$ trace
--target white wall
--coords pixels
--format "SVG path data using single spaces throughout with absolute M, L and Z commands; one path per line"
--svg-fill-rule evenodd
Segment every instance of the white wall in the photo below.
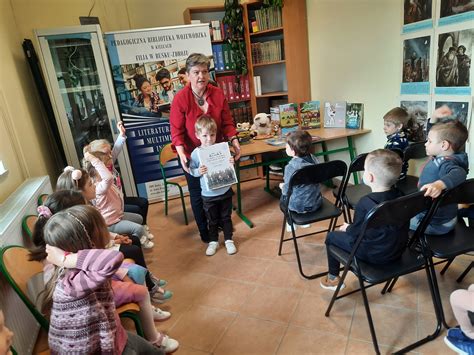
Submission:
M 357 148 L 360 153 L 383 147 L 386 140 L 382 130 L 383 124 L 382 115 L 393 107 L 399 105 L 396 99 L 399 92 L 400 38 L 400 8 L 403 1 L 395 0 L 307 0 L 308 24 L 312 100 L 336 100 L 364 103 L 364 128 L 371 129 L 373 132 L 356 139 Z M 347 157 L 346 153 L 341 158 Z

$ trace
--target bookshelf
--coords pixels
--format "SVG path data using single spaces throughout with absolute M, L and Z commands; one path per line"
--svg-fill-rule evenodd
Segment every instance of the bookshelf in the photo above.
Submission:
M 249 74 L 242 76 L 240 92 L 236 89 L 236 83 L 235 72 L 232 68 L 231 53 L 230 48 L 226 48 L 227 42 L 225 39 L 225 29 L 222 22 L 225 12 L 223 6 L 201 6 L 188 8 L 183 12 L 184 24 L 190 24 L 192 20 L 204 23 L 210 23 L 211 45 L 212 43 L 215 68 L 215 80 L 224 93 L 228 101 L 233 118 L 236 123 L 243 122 L 252 122 L 254 114 L 251 108 L 252 84 L 250 82 L 252 77 Z M 212 21 L 219 21 L 220 32 L 216 40 L 213 32 L 215 27 L 211 25 Z M 221 59 L 217 59 L 218 55 L 221 55 Z
M 306 0 L 285 1 L 281 11 L 281 24 L 276 17 L 275 10 L 262 10 L 262 1 L 253 0 L 243 4 L 244 26 L 249 72 L 249 77 L 260 76 L 261 86 L 261 94 L 256 95 L 256 88 L 253 80 L 250 80 L 251 86 L 251 102 L 252 112 L 270 112 L 270 107 L 291 102 L 298 103 L 311 100 L 310 87 L 309 58 L 307 23 Z M 270 41 L 278 41 L 280 45 L 280 60 L 267 60 L 254 62 L 251 49 Z M 257 23 L 258 31 L 253 31 L 252 22 Z M 265 22 L 266 16 L 271 18 Z

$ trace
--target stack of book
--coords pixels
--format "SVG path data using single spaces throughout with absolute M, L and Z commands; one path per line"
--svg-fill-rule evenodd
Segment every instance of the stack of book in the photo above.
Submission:
M 253 117 L 252 116 L 251 108 L 247 103 L 243 103 L 241 104 L 237 104 L 240 105 L 232 108 L 231 109 L 231 114 L 234 119 L 235 123 L 251 122 Z
M 251 46 L 251 50 L 252 60 L 253 64 L 257 64 L 282 60 L 282 53 L 281 40 L 271 40 L 271 41 L 252 43 Z
M 249 26 L 252 28 L 252 32 L 256 32 L 270 29 L 280 27 L 282 26 L 282 17 L 281 8 L 275 7 L 266 7 L 268 8 L 263 8 L 259 10 L 255 10 L 256 26 Z
M 240 86 L 238 83 L 236 75 L 226 75 L 224 76 L 218 76 L 216 80 L 217 84 L 222 90 L 227 101 L 231 102 L 236 101 L 245 100 L 250 98 L 250 88 L 249 79 L 248 75 L 240 75 Z

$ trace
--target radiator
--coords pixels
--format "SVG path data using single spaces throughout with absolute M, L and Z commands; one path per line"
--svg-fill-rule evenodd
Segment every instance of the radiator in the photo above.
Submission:
M 37 200 L 41 194 L 50 194 L 52 191 L 49 177 L 45 176 L 44 177 L 32 178 L 27 180 L 12 194 L 7 199 L 4 203 L 0 205 L 0 247 L 11 245 L 15 245 L 30 246 L 29 241 L 27 236 L 23 236 L 21 226 L 22 217 L 29 214 L 36 214 Z M 18 354 L 31 354 L 32 352 L 39 329 L 39 325 L 21 300 L 7 282 L 1 273 L 0 275 L 0 308 L 4 312 L 6 323 L 14 333 L 13 345 Z

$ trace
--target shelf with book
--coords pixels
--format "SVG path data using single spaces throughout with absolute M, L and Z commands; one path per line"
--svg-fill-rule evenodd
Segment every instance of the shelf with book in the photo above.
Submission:
M 299 103 L 311 100 L 310 87 L 309 57 L 307 25 L 306 0 L 285 1 L 281 9 L 263 6 L 263 1 L 257 0 L 251 0 L 243 5 L 244 15 L 244 32 L 246 39 L 247 56 L 251 58 L 249 68 L 249 77 L 258 79 L 251 80 L 252 88 L 251 102 L 253 112 L 261 112 L 270 113 L 270 108 L 287 103 Z M 270 53 L 282 56 L 277 60 L 270 55 L 268 61 L 268 54 L 263 54 L 264 45 L 270 47 Z M 270 41 L 274 41 L 279 45 L 271 49 Z M 259 54 L 264 57 L 259 59 Z M 281 10 L 281 16 L 277 13 Z M 259 60 L 254 60 L 256 56 Z
M 237 76 L 234 70 L 235 65 L 233 61 L 231 48 L 226 39 L 226 26 L 222 21 L 225 13 L 224 6 L 201 6 L 187 8 L 183 14 L 185 24 L 194 23 L 198 21 L 202 23 L 210 23 L 211 42 L 213 53 L 215 72 L 215 80 L 217 84 L 222 90 L 228 101 L 232 115 L 236 123 L 243 122 L 252 122 L 253 118 L 251 106 L 251 92 L 252 82 L 250 84 L 248 75 Z M 219 32 L 217 36 L 214 34 L 214 30 Z M 249 57 L 247 57 L 247 62 L 249 61 Z

